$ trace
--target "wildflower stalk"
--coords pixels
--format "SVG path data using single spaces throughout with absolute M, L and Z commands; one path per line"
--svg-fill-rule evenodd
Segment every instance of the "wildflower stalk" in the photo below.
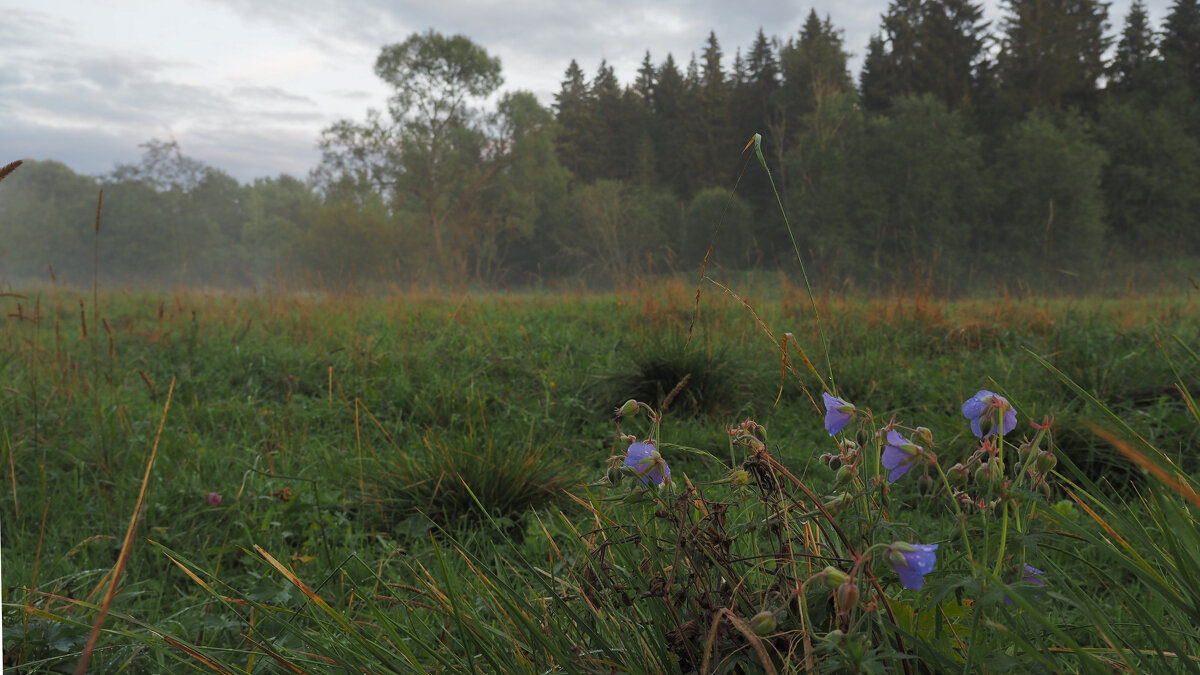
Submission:
M 993 571 L 993 575 L 998 577 L 1001 571 L 1007 542 L 1009 520 L 1008 515 L 1008 500 L 1004 499 L 1002 504 L 1001 529 L 1001 534 L 998 554 L 995 566 Z
M 836 391 L 831 358 L 827 339 L 821 323 L 820 313 L 816 304 L 814 294 L 803 263 L 795 237 L 786 212 L 761 148 L 761 134 L 755 133 L 749 145 L 753 144 L 758 161 L 766 174 L 785 224 L 802 277 L 813 312 L 827 367 L 829 380 L 828 388 L 832 391 Z

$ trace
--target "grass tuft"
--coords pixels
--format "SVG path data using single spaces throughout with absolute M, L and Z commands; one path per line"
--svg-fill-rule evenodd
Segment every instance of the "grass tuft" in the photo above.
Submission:
M 736 356 L 731 348 L 720 346 L 707 349 L 697 345 L 685 346 L 682 340 L 657 340 L 632 349 L 628 362 L 609 375 L 603 377 L 592 387 L 590 401 L 599 412 L 610 412 L 630 398 L 646 402 L 676 418 L 708 417 L 714 419 L 730 417 L 747 405 L 754 402 L 764 389 L 761 369 L 752 366 Z

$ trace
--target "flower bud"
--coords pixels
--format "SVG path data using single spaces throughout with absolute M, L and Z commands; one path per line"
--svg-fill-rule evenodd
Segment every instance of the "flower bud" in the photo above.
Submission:
M 842 466 L 837 470 L 834 481 L 835 485 L 844 485 L 850 482 L 853 478 L 853 474 L 848 466 Z
M 951 486 L 960 487 L 966 484 L 970 477 L 968 469 L 961 463 L 955 463 L 947 472 L 947 480 Z
M 847 452 L 856 450 L 860 445 L 854 441 L 849 439 L 845 439 L 841 444 L 842 449 Z
M 923 426 L 918 426 L 915 430 L 916 435 L 926 442 L 924 443 L 928 446 L 932 445 L 933 441 L 932 431 L 928 428 Z
M 975 484 L 983 486 L 990 483 L 988 464 L 981 464 L 973 471 L 973 477 Z
M 1003 479 L 1003 463 L 997 458 L 993 458 L 987 462 L 980 465 L 975 471 L 974 476 L 976 483 L 982 486 L 989 486 Z
M 777 620 L 775 614 L 769 611 L 762 611 L 754 615 L 750 620 L 750 624 L 756 635 L 763 636 L 773 633 L 777 625 Z
M 841 492 L 828 501 L 824 503 L 825 509 L 831 514 L 835 514 L 847 505 L 853 501 L 853 497 L 849 493 Z
M 860 426 L 855 436 L 855 440 L 859 446 L 864 446 L 870 444 L 872 439 L 869 432 L 864 427 Z
M 856 583 L 848 580 L 840 585 L 836 591 L 837 606 L 840 612 L 847 612 L 857 605 L 860 595 L 860 591 Z
M 637 412 L 638 408 L 637 400 L 630 399 L 618 408 L 616 412 L 616 416 L 618 419 L 633 415 Z
M 625 471 L 622 464 L 610 465 L 606 473 L 606 479 L 609 484 L 615 485 L 620 483 L 625 478 Z
M 833 566 L 828 566 L 817 575 L 822 578 L 827 587 L 831 590 L 836 589 L 843 584 L 848 582 L 851 579 L 847 573 Z
M 1035 464 L 1039 472 L 1043 473 L 1047 473 L 1053 469 L 1057 464 L 1057 457 L 1051 452 L 1047 450 L 1042 450 L 1036 455 Z
M 1018 449 L 1018 454 L 1021 464 L 1024 464 L 1028 459 L 1034 447 L 1028 441 L 1021 444 Z
M 735 486 L 739 487 L 748 485 L 750 481 L 749 473 L 744 469 L 738 468 L 730 472 L 731 483 Z
M 766 444 L 767 438 L 766 429 L 760 424 L 747 420 L 748 429 L 752 435 L 760 441 Z
M 935 491 L 935 484 L 932 477 L 928 473 L 920 475 L 917 482 L 918 493 L 924 496 L 931 496 Z

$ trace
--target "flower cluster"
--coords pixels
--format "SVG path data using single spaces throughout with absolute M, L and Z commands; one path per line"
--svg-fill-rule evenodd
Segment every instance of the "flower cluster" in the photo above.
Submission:
M 973 434 L 984 441 L 968 463 L 958 463 L 947 471 L 947 479 L 952 486 L 962 486 L 973 476 L 976 483 L 986 486 L 999 485 L 1004 479 L 1004 466 L 999 456 L 1003 436 L 1014 431 L 1017 423 L 1016 410 L 1005 397 L 987 390 L 981 390 L 962 404 L 962 413 L 968 420 Z M 922 427 L 912 430 L 916 435 L 906 436 L 892 422 L 880 432 L 885 441 L 881 443 L 880 463 L 887 472 L 887 482 L 895 483 L 924 461 L 936 465 L 936 458 L 928 448 L 932 443 L 932 432 Z M 937 544 L 917 544 L 906 542 L 896 542 L 886 547 L 888 561 L 906 589 L 915 590 L 922 588 L 925 575 L 931 572 L 936 561 Z M 854 404 L 826 392 L 822 396 L 825 408 L 824 425 L 831 437 L 840 433 L 860 411 Z M 824 454 L 819 459 L 838 473 L 835 482 L 842 484 L 847 477 L 857 476 L 856 466 L 860 455 L 854 440 L 839 441 L 840 455 Z M 1054 466 L 1054 456 L 1033 455 L 1035 448 L 1020 456 L 1024 465 L 1037 480 Z M 1027 566 L 1025 581 L 1041 583 L 1036 576 L 1040 571 Z M 921 477 L 921 486 L 932 489 L 933 481 L 926 471 Z M 965 495 L 955 489 L 953 496 L 961 502 Z M 990 505 L 980 501 L 981 508 Z
M 875 448 L 868 447 L 866 429 L 876 426 L 869 410 L 861 410 L 852 403 L 829 392 L 823 392 L 824 430 L 836 440 L 839 452 L 820 455 L 820 461 L 833 470 L 840 491 L 822 501 L 819 511 L 828 516 L 858 502 L 863 495 L 877 488 L 886 496 L 888 488 L 918 467 L 917 487 L 921 495 L 934 495 L 944 484 L 957 504 L 992 508 L 1001 503 L 1015 504 L 1005 470 L 1005 436 L 1016 430 L 1017 411 L 1004 396 L 982 389 L 963 403 L 961 410 L 976 438 L 981 439 L 971 458 L 946 470 L 943 483 L 937 479 L 943 475 L 933 450 L 933 433 L 927 428 L 898 425 L 894 419 L 882 425 Z M 833 596 L 839 620 L 847 630 L 853 610 L 861 603 L 869 611 L 876 611 L 878 599 L 860 597 L 865 590 L 861 568 L 865 561 L 884 559 L 904 589 L 920 592 L 936 565 L 939 544 L 902 541 L 875 543 L 856 553 L 848 571 L 831 566 L 802 583 L 797 592 L 812 584 L 822 584 Z M 623 456 L 612 457 L 608 482 L 633 474 L 638 488 L 661 488 L 671 483 L 671 469 L 657 448 L 654 432 L 644 441 L 620 433 L 620 424 L 646 407 L 656 432 L 660 416 L 644 404 L 630 400 L 613 412 L 620 439 L 629 444 Z M 756 482 L 766 495 L 776 495 L 786 473 L 767 453 L 767 432 L 762 426 L 749 419 L 727 429 L 731 446 L 747 450 L 747 462 L 731 471 L 724 481 L 738 490 Z M 1018 475 L 1032 475 L 1035 488 L 1053 468 L 1056 458 L 1037 444 L 1050 426 L 1050 419 L 1037 426 L 1037 437 L 1020 445 Z M 750 622 L 755 634 L 770 635 L 777 629 L 778 612 L 764 609 Z M 1014 568 L 1009 578 L 1042 587 L 1042 571 L 1026 564 L 1023 569 Z M 971 497 L 962 492 L 971 481 L 980 488 Z M 861 424 L 843 434 L 857 417 Z

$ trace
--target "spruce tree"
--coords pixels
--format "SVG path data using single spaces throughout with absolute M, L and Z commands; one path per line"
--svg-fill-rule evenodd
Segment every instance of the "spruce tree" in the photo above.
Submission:
M 1103 56 L 1111 41 L 1104 35 L 1107 28 L 1107 3 L 1096 0 L 1007 0 L 1005 17 L 1002 24 L 1004 32 L 998 66 L 1003 100 L 1011 117 L 1023 117 L 1028 111 L 1040 109 L 1063 110 L 1075 106 L 1090 111 L 1098 104 L 1097 82 L 1104 72 Z
M 1165 21 L 1161 46 L 1161 52 L 1166 60 L 1184 79 L 1193 92 L 1200 93 L 1200 4 L 1195 0 L 1176 0 Z
M 596 137 L 592 94 L 582 70 L 576 61 L 572 60 L 567 69 L 560 90 L 555 96 L 556 117 L 558 125 L 558 134 L 554 140 L 560 163 L 574 174 L 577 179 L 587 183 L 594 180 L 599 171 L 596 162 Z

